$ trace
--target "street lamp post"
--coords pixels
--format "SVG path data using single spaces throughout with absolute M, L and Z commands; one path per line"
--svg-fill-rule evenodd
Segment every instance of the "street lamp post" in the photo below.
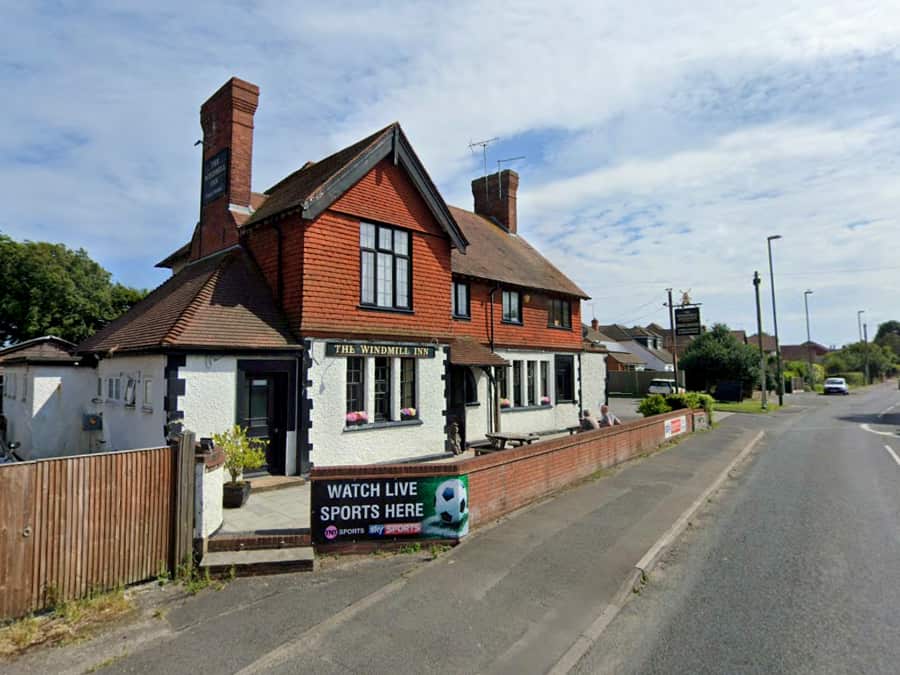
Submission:
M 779 402 L 779 406 L 783 406 L 783 385 L 782 362 L 778 330 L 774 276 L 772 252 L 772 241 L 781 238 L 781 235 L 772 235 L 767 237 L 768 256 L 770 273 L 770 278 L 773 312 L 773 322 L 776 352 L 777 366 L 777 390 Z
M 806 290 L 804 293 L 804 298 L 806 317 L 807 339 L 808 365 L 808 376 L 810 389 L 814 390 L 814 376 L 813 367 L 812 348 L 809 317 L 808 296 L 814 292 L 811 290 Z
M 866 310 L 858 310 L 857 313 L 858 320 L 859 340 L 861 343 L 863 340 L 863 336 L 861 316 Z

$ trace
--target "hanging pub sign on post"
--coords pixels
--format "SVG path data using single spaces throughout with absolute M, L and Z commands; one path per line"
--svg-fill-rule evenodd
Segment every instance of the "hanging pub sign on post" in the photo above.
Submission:
M 687 307 L 677 308 L 674 310 L 675 320 L 675 330 L 677 336 L 695 336 L 701 334 L 700 307 Z

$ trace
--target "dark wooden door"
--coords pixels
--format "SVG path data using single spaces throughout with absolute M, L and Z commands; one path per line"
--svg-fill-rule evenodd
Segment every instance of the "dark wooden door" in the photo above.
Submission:
M 269 473 L 281 475 L 285 474 L 285 450 L 287 411 L 287 375 L 283 373 L 247 374 L 245 381 L 244 404 L 241 423 L 246 429 L 249 437 L 268 440 L 266 451 L 266 468 Z
M 459 433 L 463 452 L 466 447 L 466 380 L 468 367 L 462 366 L 451 366 L 450 371 L 450 398 L 447 417 L 448 431 L 452 423 L 456 422 L 459 428 Z

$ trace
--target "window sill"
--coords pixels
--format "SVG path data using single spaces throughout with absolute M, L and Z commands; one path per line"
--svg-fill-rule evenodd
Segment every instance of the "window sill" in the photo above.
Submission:
M 542 410 L 547 410 L 552 409 L 553 406 L 548 404 L 549 405 L 534 405 L 524 406 L 505 408 L 501 408 L 501 413 L 516 412 L 520 412 Z
M 368 311 L 388 313 L 409 314 L 414 314 L 414 310 L 402 308 L 391 308 L 372 305 L 358 304 L 357 309 Z
M 467 408 L 475 408 L 480 407 L 480 402 L 472 402 L 470 403 L 466 403 L 465 406 Z
M 502 320 L 501 318 L 501 324 L 513 326 L 522 326 L 523 322 L 522 321 L 518 321 Z
M 148 405 L 143 405 L 141 408 L 142 412 L 147 413 L 153 413 L 153 407 Z
M 464 321 L 471 321 L 471 315 L 462 315 L 452 314 L 452 318 L 455 320 Z
M 560 326 L 549 324 L 548 324 L 547 328 L 551 329 L 567 331 L 572 331 L 571 326 L 568 327 L 560 325 Z
M 418 426 L 423 424 L 422 419 L 413 419 L 409 420 L 375 422 L 343 428 L 343 433 L 353 433 L 370 430 L 410 426 Z

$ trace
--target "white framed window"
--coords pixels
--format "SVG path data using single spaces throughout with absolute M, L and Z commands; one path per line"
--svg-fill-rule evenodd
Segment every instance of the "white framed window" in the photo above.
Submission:
M 121 379 L 122 378 L 118 377 L 114 379 L 114 398 L 117 400 L 121 400 Z
M 129 407 L 135 406 L 136 402 L 136 395 L 137 383 L 134 378 L 128 376 L 126 383 L 124 393 L 124 404 Z
M 153 380 L 149 378 L 143 380 L 143 398 L 142 402 L 144 406 L 152 406 L 153 386 Z
M 107 378 L 107 399 L 111 400 L 114 399 L 115 390 L 114 387 L 114 382 L 113 378 Z

